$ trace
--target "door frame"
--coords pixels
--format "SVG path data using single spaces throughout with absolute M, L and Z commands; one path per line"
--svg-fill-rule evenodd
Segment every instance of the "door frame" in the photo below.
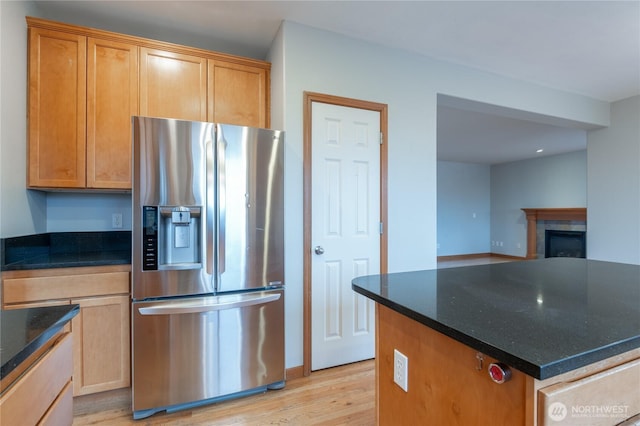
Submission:
M 312 238 L 311 232 L 312 218 L 312 105 L 315 102 L 380 112 L 380 130 L 382 134 L 382 141 L 380 148 L 380 219 L 383 231 L 380 236 L 380 273 L 386 273 L 388 257 L 387 251 L 388 243 L 387 189 L 388 135 L 387 127 L 388 117 L 388 108 L 387 104 L 378 103 L 343 97 L 305 91 L 303 103 L 303 220 L 304 227 L 303 238 L 303 367 L 303 376 L 309 376 L 311 372 L 311 319 L 312 299 L 311 295 L 312 275 L 312 256 L 311 252 Z

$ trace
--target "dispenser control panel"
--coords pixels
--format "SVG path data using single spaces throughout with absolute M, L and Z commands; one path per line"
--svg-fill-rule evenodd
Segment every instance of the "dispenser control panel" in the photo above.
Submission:
M 143 256 L 143 260 L 142 264 L 143 270 L 158 270 L 158 210 L 157 206 L 143 206 Z

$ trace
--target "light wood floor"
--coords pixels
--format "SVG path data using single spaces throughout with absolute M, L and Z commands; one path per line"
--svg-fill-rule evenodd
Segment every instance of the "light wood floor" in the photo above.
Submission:
M 514 258 L 497 256 L 493 256 L 482 256 L 467 258 L 462 257 L 458 259 L 446 260 L 441 260 L 437 262 L 437 267 L 438 269 L 455 267 L 479 265 L 497 263 L 502 263 L 523 260 L 521 259 Z
M 261 394 L 170 414 L 159 413 L 146 419 L 136 421 L 132 420 L 130 389 L 119 390 L 81 397 L 74 399 L 74 425 L 208 425 L 321 425 L 375 425 L 375 363 L 370 360 L 314 372 L 310 376 L 287 381 L 284 389 L 272 391 Z

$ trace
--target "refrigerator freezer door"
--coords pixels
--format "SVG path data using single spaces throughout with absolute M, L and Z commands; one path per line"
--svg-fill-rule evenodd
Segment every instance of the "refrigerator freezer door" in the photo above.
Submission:
M 217 398 L 284 382 L 284 289 L 209 297 L 185 298 L 162 301 L 133 303 L 133 404 L 134 418 L 141 418 L 163 410 L 172 411 L 205 402 L 211 402 Z
M 284 191 L 283 168 L 284 132 L 228 125 L 217 125 L 217 147 L 219 218 L 218 282 L 216 290 L 222 292 L 284 285 Z
M 181 295 L 192 295 L 213 293 L 215 274 L 213 265 L 209 264 L 215 257 L 215 244 L 208 244 L 215 239 L 215 170 L 207 167 L 207 163 L 213 163 L 213 148 L 216 139 L 215 124 L 146 117 L 133 117 L 133 181 L 132 198 L 133 204 L 132 251 L 132 296 L 134 300 Z M 145 259 L 150 256 L 153 261 L 144 266 Z

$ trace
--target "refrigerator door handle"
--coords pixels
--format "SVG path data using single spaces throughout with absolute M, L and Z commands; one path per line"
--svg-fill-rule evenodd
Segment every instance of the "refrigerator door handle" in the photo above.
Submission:
M 208 275 L 212 275 L 213 271 L 213 265 L 214 259 L 213 255 L 214 251 L 214 231 L 215 219 L 214 215 L 215 209 L 215 195 L 213 191 L 215 187 L 215 181 L 213 157 L 213 149 L 211 141 L 207 141 L 205 146 L 206 164 L 205 183 L 206 211 L 205 215 L 206 219 L 206 245 L 204 249 L 206 252 L 206 271 Z
M 177 314 L 200 313 L 233 309 L 269 303 L 280 299 L 281 293 L 258 296 L 229 297 L 226 301 L 223 297 L 202 298 L 194 301 L 183 301 L 161 304 L 139 308 L 137 309 L 141 315 L 172 315 Z
M 226 141 L 220 128 L 217 129 L 220 135 L 218 142 L 218 153 L 217 157 L 218 163 L 218 178 L 217 182 L 218 186 L 217 191 L 219 209 L 218 210 L 218 262 L 217 266 L 218 276 L 218 282 L 221 274 L 225 272 L 225 267 L 226 261 L 225 257 L 226 243 Z

